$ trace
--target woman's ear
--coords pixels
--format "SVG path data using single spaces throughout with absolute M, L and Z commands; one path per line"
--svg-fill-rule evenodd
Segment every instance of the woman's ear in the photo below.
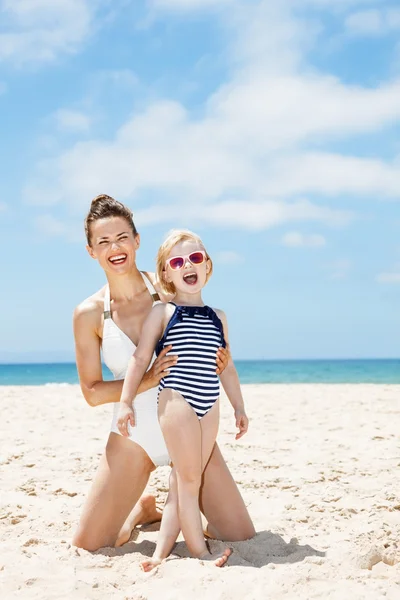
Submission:
M 135 242 L 135 250 L 138 250 L 140 246 L 140 234 L 137 233 L 135 236 L 134 240 Z
M 95 259 L 97 258 L 91 246 L 90 245 L 86 245 L 86 249 L 88 253 L 91 257 L 91 258 Z

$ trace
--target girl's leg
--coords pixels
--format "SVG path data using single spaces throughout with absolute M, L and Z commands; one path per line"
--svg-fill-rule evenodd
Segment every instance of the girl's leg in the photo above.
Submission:
M 138 501 L 145 488 L 154 465 L 143 449 L 136 443 L 115 433 L 111 433 L 83 510 L 79 525 L 72 542 L 76 546 L 92 551 L 96 550 L 101 547 L 114 545 L 122 527 L 133 507 Z
M 141 566 L 144 571 L 149 571 L 160 564 L 162 560 L 168 557 L 172 550 L 180 531 L 180 527 L 178 511 L 178 498 L 177 479 L 175 469 L 172 469 L 169 481 L 169 493 L 164 507 L 160 530 L 155 551 L 153 557 L 141 562 Z
M 208 521 L 207 533 L 212 537 L 228 541 L 241 541 L 253 537 L 256 533 L 252 521 L 239 491 L 217 444 L 215 444 L 203 474 L 203 479 L 200 494 L 200 503 L 201 509 Z
M 205 558 L 210 556 L 205 543 L 203 533 L 199 508 L 199 491 L 203 466 L 207 463 L 214 444 L 218 429 L 219 413 L 219 405 L 217 401 L 212 409 L 203 417 L 200 423 L 196 413 L 179 393 L 171 389 L 165 389 L 160 393 L 159 402 L 159 415 L 160 423 L 169 453 L 176 470 L 177 476 L 180 526 L 190 553 L 194 556 L 200 558 Z M 227 550 L 222 557 L 216 560 L 218 567 L 223 565 L 231 551 Z
M 179 507 L 179 518 L 182 532 L 190 553 L 196 558 L 207 552 L 204 540 L 198 503 L 199 488 L 201 483 L 202 464 L 201 455 L 201 430 L 198 418 L 194 411 L 182 396 L 174 390 L 168 388 L 161 391 L 159 398 L 159 420 L 171 460 L 176 470 L 177 476 Z

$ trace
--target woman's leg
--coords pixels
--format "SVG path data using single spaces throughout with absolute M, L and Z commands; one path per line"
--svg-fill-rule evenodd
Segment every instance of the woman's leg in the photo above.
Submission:
M 136 443 L 115 433 L 111 433 L 84 507 L 78 528 L 74 535 L 72 543 L 79 547 L 92 551 L 105 546 L 114 545 L 118 537 L 120 531 L 132 508 L 138 501 L 144 490 L 149 478 L 150 472 L 154 469 L 154 465 L 143 449 Z
M 207 533 L 212 537 L 227 541 L 241 541 L 253 537 L 256 533 L 252 521 L 239 491 L 217 444 L 215 444 L 208 462 L 204 471 L 200 495 L 200 503 L 201 509 L 208 522 Z
M 143 495 L 134 506 L 132 510 L 119 532 L 115 543 L 115 547 L 119 547 L 128 542 L 131 537 L 132 532 L 138 524 L 147 524 L 161 521 L 162 517 L 162 513 L 157 508 L 155 496 L 150 495 Z
M 146 572 L 151 570 L 162 562 L 162 560 L 168 557 L 172 550 L 175 544 L 180 531 L 180 527 L 178 511 L 178 495 L 176 471 L 173 467 L 170 475 L 169 484 L 169 491 L 167 499 L 163 509 L 162 520 L 156 547 L 153 557 L 145 560 L 141 562 L 141 566 Z

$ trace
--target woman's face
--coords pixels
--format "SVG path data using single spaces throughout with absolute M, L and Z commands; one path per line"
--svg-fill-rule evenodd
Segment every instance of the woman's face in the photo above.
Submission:
M 197 242 L 193 240 L 185 240 L 175 245 L 169 254 L 168 258 L 181 257 L 184 259 L 182 268 L 174 270 L 167 263 L 164 274 L 166 281 L 173 283 L 177 292 L 193 294 L 200 292 L 206 283 L 208 274 L 210 270 L 210 261 L 205 258 L 201 264 L 193 264 L 188 257 L 193 253 L 204 252 L 204 248 Z
M 100 265 L 106 272 L 118 274 L 122 274 L 128 272 L 135 264 L 136 252 L 140 244 L 140 234 L 134 235 L 130 225 L 123 217 L 116 216 L 98 220 L 90 223 L 91 245 L 86 247 L 91 257 L 99 261 Z

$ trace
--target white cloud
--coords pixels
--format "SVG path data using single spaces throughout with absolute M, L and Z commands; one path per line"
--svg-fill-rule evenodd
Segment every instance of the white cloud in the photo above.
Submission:
M 400 269 L 399 271 L 385 272 L 380 273 L 376 278 L 376 279 L 379 283 L 386 284 L 395 284 L 400 283 Z
M 35 224 L 38 230 L 47 235 L 52 236 L 59 236 L 65 234 L 66 229 L 64 224 L 59 220 L 55 218 L 49 214 L 38 216 L 35 220 Z
M 348 16 L 345 21 L 345 29 L 347 33 L 353 36 L 380 36 L 385 35 L 391 31 L 395 31 L 400 29 L 400 8 L 394 7 L 386 7 L 382 9 L 373 9 L 356 12 Z
M 160 9 L 187 11 L 211 8 L 233 4 L 236 0 L 148 0 L 149 8 Z
M 240 264 L 244 263 L 244 257 L 236 252 L 228 250 L 226 251 L 221 251 L 216 254 L 215 258 L 215 262 L 220 264 L 231 265 Z
M 336 280 L 345 279 L 348 275 L 352 267 L 351 261 L 347 259 L 339 259 L 328 265 L 328 269 L 330 273 L 330 278 Z
M 77 223 L 67 222 L 69 223 L 64 222 L 50 214 L 42 214 L 34 219 L 34 223 L 36 230 L 47 237 L 61 237 L 65 239 L 69 242 L 77 242 L 82 243 L 83 238 L 82 227 Z
M 0 9 L 2 16 L 2 33 L 0 33 L 0 62 L 7 60 L 19 64 L 35 62 L 51 62 L 60 54 L 76 52 L 83 41 L 90 33 L 93 15 L 93 4 L 86 0 L 1 0 Z
M 352 214 L 322 205 L 323 199 L 341 195 L 400 198 L 400 177 L 399 160 L 372 159 L 329 152 L 327 146 L 382 130 L 400 121 L 400 81 L 393 81 L 371 88 L 345 84 L 335 77 L 306 68 L 306 54 L 318 31 L 289 11 L 291 3 L 258 1 L 245 8 L 238 2 L 224 15 L 233 40 L 229 52 L 231 68 L 229 78 L 206 100 L 203 112 L 193 114 L 180 102 L 161 99 L 136 112 L 107 140 L 95 139 L 78 143 L 51 159 L 40 163 L 25 192 L 28 202 L 39 204 L 73 204 L 73 211 L 87 206 L 91 197 L 104 190 L 134 206 L 136 214 L 143 224 L 195 218 L 213 225 L 261 229 L 284 223 L 308 221 L 342 225 L 350 221 Z M 299 199 L 309 194 L 320 195 L 319 203 Z M 149 190 L 154 201 L 144 208 L 142 202 Z
M 333 3 L 332 0 L 303 0 L 303 3 L 308 6 L 330 10 L 334 11 L 339 10 L 349 9 L 355 6 L 362 5 L 380 4 L 383 0 L 335 0 Z
M 83 113 L 79 111 L 70 109 L 59 109 L 54 116 L 58 129 L 74 132 L 87 132 L 90 127 L 91 121 L 89 117 Z
M 313 248 L 325 246 L 326 241 L 323 235 L 317 234 L 311 234 L 307 235 L 299 232 L 287 232 L 282 238 L 282 244 L 289 247 L 309 247 Z
M 135 72 L 129 69 L 104 69 L 95 72 L 93 76 L 94 83 L 97 87 L 97 85 L 103 85 L 110 86 L 119 85 L 123 87 L 132 88 L 138 85 L 139 79 Z M 93 80 L 90 85 L 93 86 Z
M 135 218 L 139 227 L 164 222 L 186 223 L 197 222 L 220 228 L 239 228 L 257 231 L 274 227 L 289 222 L 303 222 L 310 221 L 321 222 L 327 225 L 343 225 L 349 222 L 353 215 L 348 211 L 342 211 L 316 205 L 306 200 L 291 202 L 272 200 L 253 202 L 247 201 L 229 200 L 213 204 L 209 204 L 200 211 L 197 204 L 171 204 L 157 205 L 149 208 L 135 210 Z
M 372 159 L 318 152 L 312 152 L 289 156 L 275 162 L 274 173 L 267 184 L 267 191 L 272 194 L 280 193 L 284 195 L 303 193 L 316 193 L 334 196 L 342 194 L 360 195 L 380 198 L 384 197 L 400 199 L 400 156 L 392 162 L 384 162 L 378 159 Z M 290 177 L 285 177 L 286 173 L 290 173 Z

